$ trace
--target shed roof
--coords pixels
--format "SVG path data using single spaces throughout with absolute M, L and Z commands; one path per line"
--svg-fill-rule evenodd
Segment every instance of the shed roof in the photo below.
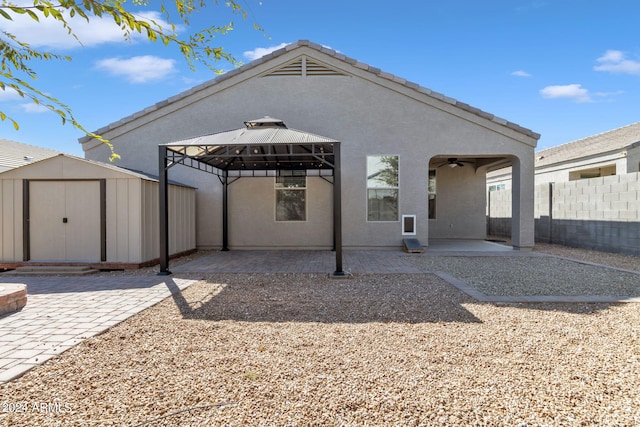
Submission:
M 578 140 L 536 152 L 536 158 L 535 167 L 541 167 L 575 159 L 584 158 L 621 150 L 635 146 L 640 145 L 640 121 L 626 126 L 591 136 Z
M 14 141 L 0 138 L 0 172 L 19 167 L 47 158 L 52 157 L 60 153 L 61 152 L 49 149 L 35 146 Z
M 430 97 L 451 105 L 461 110 L 468 112 L 532 138 L 539 139 L 541 135 L 526 128 L 452 98 L 426 88 L 402 78 L 344 55 L 338 52 L 307 40 L 299 40 L 240 67 L 227 72 L 215 78 L 155 104 L 140 111 L 99 129 L 95 133 L 101 135 L 169 105 L 182 100 L 212 86 L 220 83 L 273 59 L 286 54 L 291 51 L 304 47 L 315 50 L 323 54 L 328 55 L 349 65 L 373 74 L 379 78 L 388 80 Z M 78 139 L 80 143 L 91 141 L 92 137 L 86 136 Z
M 78 162 L 91 168 L 101 168 L 119 174 L 122 176 L 157 182 L 159 181 L 157 176 L 143 172 L 124 168 L 111 164 L 101 162 L 87 159 L 63 153 L 57 153 L 52 156 L 24 165 L 19 168 L 15 168 L 5 171 L 0 171 L 0 178 L 7 177 L 15 177 L 16 174 L 23 174 L 22 170 L 34 168 L 38 168 L 47 163 L 60 161 L 62 159 L 69 159 L 73 162 Z M 176 181 L 169 181 L 170 184 L 180 186 L 194 188 Z M 95 177 L 99 177 L 98 172 Z M 52 176 L 51 178 L 56 178 Z

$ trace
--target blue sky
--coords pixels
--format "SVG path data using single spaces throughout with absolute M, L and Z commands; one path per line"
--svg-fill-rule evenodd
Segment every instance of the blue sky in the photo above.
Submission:
M 482 2 L 473 0 L 409 0 L 405 2 L 324 0 L 241 0 L 250 13 L 247 22 L 233 15 L 223 6 L 210 6 L 191 20 L 191 28 L 181 28 L 183 36 L 193 29 L 234 21 L 235 29 L 214 41 L 245 63 L 274 48 L 303 38 L 325 45 L 346 55 L 523 126 L 541 134 L 538 149 L 558 145 L 640 121 L 640 2 L 625 0 L 491 0 Z M 177 49 L 151 43 L 139 37 L 125 42 L 111 22 L 93 20 L 91 25 L 73 24 L 82 45 L 60 32 L 54 25 L 34 24 L 17 19 L 13 24 L 3 19 L 1 27 L 30 42 L 31 46 L 74 57 L 72 62 L 42 62 L 32 64 L 39 76 L 36 87 L 70 105 L 77 119 L 89 130 L 93 131 L 214 77 L 211 71 L 201 66 L 192 72 Z M 21 127 L 17 132 L 9 122 L 0 122 L 0 137 L 80 155 L 82 151 L 77 139 L 84 134 L 69 125 L 62 126 L 58 117 L 8 92 L 0 92 L 0 110 L 18 121 Z M 139 13 L 157 18 L 159 9 L 153 2 Z M 264 28 L 264 33 L 252 29 L 255 21 Z M 232 67 L 226 63 L 218 63 L 219 68 L 227 70 Z

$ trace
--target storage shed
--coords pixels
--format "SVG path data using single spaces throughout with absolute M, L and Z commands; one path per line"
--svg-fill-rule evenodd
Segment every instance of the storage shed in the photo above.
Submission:
M 95 268 L 135 268 L 157 263 L 159 251 L 158 229 L 159 225 L 159 182 L 152 176 L 107 164 L 83 159 L 71 155 L 61 154 L 38 162 L 0 173 L 0 267 L 5 268 L 37 264 L 88 264 Z M 195 208 L 196 192 L 194 188 L 172 182 L 168 185 L 171 220 L 169 225 L 170 241 L 169 252 L 173 257 L 194 251 L 196 247 L 195 230 Z

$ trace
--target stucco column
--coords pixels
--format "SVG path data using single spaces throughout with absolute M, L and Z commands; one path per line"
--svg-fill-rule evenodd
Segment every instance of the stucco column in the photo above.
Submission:
M 532 151 L 530 158 L 525 159 L 515 158 L 512 167 L 512 228 L 511 232 L 512 236 L 512 244 L 514 249 L 523 250 L 532 250 L 534 243 L 535 230 L 534 209 L 534 160 Z

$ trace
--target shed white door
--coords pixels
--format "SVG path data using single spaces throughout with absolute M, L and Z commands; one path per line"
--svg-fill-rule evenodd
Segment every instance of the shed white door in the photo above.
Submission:
M 31 181 L 29 185 L 30 253 L 31 260 L 52 261 L 60 260 L 73 261 L 100 261 L 101 256 L 100 199 L 100 181 Z

